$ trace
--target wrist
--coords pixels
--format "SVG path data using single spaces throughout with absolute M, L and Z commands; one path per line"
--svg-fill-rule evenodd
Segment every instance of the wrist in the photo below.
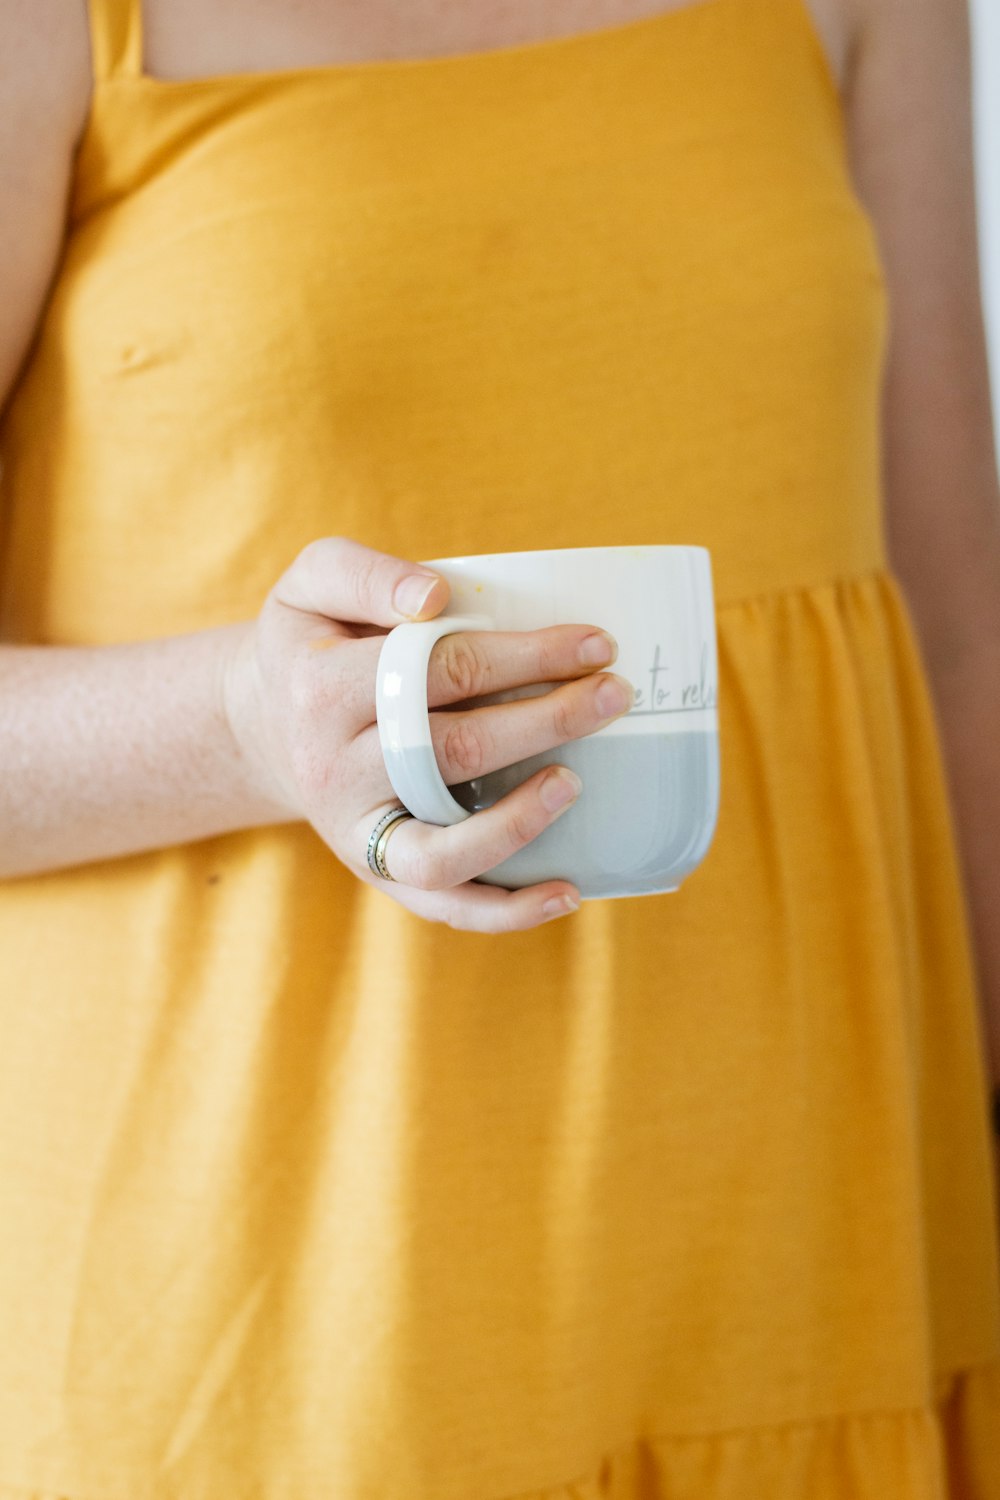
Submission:
M 234 774 L 238 779 L 249 807 L 253 809 L 253 822 L 259 824 L 300 820 L 303 815 L 289 789 L 283 785 L 274 767 L 277 758 L 268 716 L 264 708 L 264 695 L 256 649 L 256 621 L 248 621 L 225 629 L 220 635 L 220 654 L 218 688 L 219 709 L 228 739 Z

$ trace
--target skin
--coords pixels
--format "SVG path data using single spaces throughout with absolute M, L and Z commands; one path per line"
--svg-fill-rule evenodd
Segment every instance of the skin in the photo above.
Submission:
M 351 539 L 327 540 L 279 579 L 257 621 L 166 641 L 104 648 L 0 647 L 0 875 L 12 876 L 305 816 L 358 877 L 375 883 L 363 860 L 367 834 L 380 812 L 396 802 L 383 772 L 374 731 L 373 687 L 378 632 L 404 617 L 392 608 L 392 590 L 412 565 L 373 553 Z M 897 314 L 894 403 L 889 410 L 892 535 L 935 660 L 968 664 L 985 627 L 999 641 L 995 497 L 987 463 L 981 313 L 970 305 L 968 204 L 955 216 L 955 182 L 963 183 L 965 142 L 946 126 L 962 81 L 935 78 L 943 31 L 955 48 L 963 0 L 805 0 L 844 98 L 855 178 L 885 246 Z M 169 78 L 489 48 L 620 23 L 676 7 L 649 0 L 546 0 L 524 4 L 322 0 L 144 0 L 146 71 Z M 61 249 L 66 192 L 90 94 L 89 44 L 83 0 L 0 0 L 0 54 L 4 59 L 0 138 L 0 395 L 9 391 L 34 332 Z M 599 727 L 594 668 L 578 664 L 576 647 L 600 622 L 555 632 L 449 638 L 435 647 L 431 706 L 461 703 L 481 693 L 537 681 L 573 679 L 540 701 L 432 715 L 436 752 L 446 779 L 456 780 L 537 752 Z M 379 887 L 420 915 L 475 930 L 512 930 L 542 921 L 544 899 L 574 889 L 565 881 L 507 894 L 469 882 L 545 825 L 538 793 L 542 772 L 492 810 L 449 830 L 406 822 L 392 837 L 392 863 L 401 885 Z M 961 368 L 971 398 L 942 436 L 938 392 L 921 386 L 918 367 L 926 366 L 928 312 L 917 294 L 945 265 L 949 297 L 932 333 L 954 379 Z M 955 458 L 968 479 L 947 518 L 930 493 L 916 436 L 933 410 L 939 467 Z M 892 62 L 900 30 L 925 66 L 920 103 L 933 105 L 915 158 L 911 75 Z M 342 744 L 349 779 L 333 788 L 314 751 L 321 738 Z M 938 201 L 947 206 L 937 261 L 925 220 Z M 963 580 L 941 608 L 942 569 Z M 953 542 L 956 504 L 963 505 L 965 548 Z M 976 587 L 969 590 L 964 570 L 974 558 Z M 444 607 L 441 590 L 421 619 Z M 344 650 L 316 650 L 336 638 Z M 329 571 L 316 579 L 320 552 Z
M 402 6 L 398 0 L 341 0 L 333 6 L 320 0 L 300 0 L 293 5 L 274 0 L 214 0 L 209 13 L 200 0 L 144 0 L 146 69 L 157 77 L 173 78 L 301 66 L 317 62 L 341 62 L 436 55 L 485 49 L 567 35 L 686 7 L 690 0 L 521 0 L 484 0 L 459 4 L 452 0 L 426 0 Z M 837 78 L 844 78 L 851 27 L 844 0 L 806 0 L 823 38 Z

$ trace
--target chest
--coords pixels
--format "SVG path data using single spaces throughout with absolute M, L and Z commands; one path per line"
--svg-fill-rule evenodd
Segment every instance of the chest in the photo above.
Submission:
M 174 79 L 384 59 L 417 58 L 495 49 L 617 25 L 713 0 L 511 0 L 415 0 L 403 7 L 395 0 L 291 0 L 142 0 L 146 70 L 157 77 Z M 835 78 L 842 89 L 852 40 L 847 0 L 800 0 L 811 17 Z

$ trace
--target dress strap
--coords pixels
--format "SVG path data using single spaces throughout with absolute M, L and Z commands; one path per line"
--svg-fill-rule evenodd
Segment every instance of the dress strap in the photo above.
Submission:
M 141 0 L 89 0 L 90 30 L 94 80 L 99 82 L 118 77 L 139 77 L 143 70 L 143 52 Z

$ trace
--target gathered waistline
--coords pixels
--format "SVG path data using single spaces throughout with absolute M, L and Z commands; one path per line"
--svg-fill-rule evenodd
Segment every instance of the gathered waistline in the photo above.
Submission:
M 721 600 L 717 598 L 715 608 L 718 613 L 752 604 L 761 604 L 780 601 L 791 597 L 855 586 L 888 578 L 900 588 L 900 582 L 890 562 L 883 561 L 861 571 L 832 575 L 826 578 L 779 585 Z

